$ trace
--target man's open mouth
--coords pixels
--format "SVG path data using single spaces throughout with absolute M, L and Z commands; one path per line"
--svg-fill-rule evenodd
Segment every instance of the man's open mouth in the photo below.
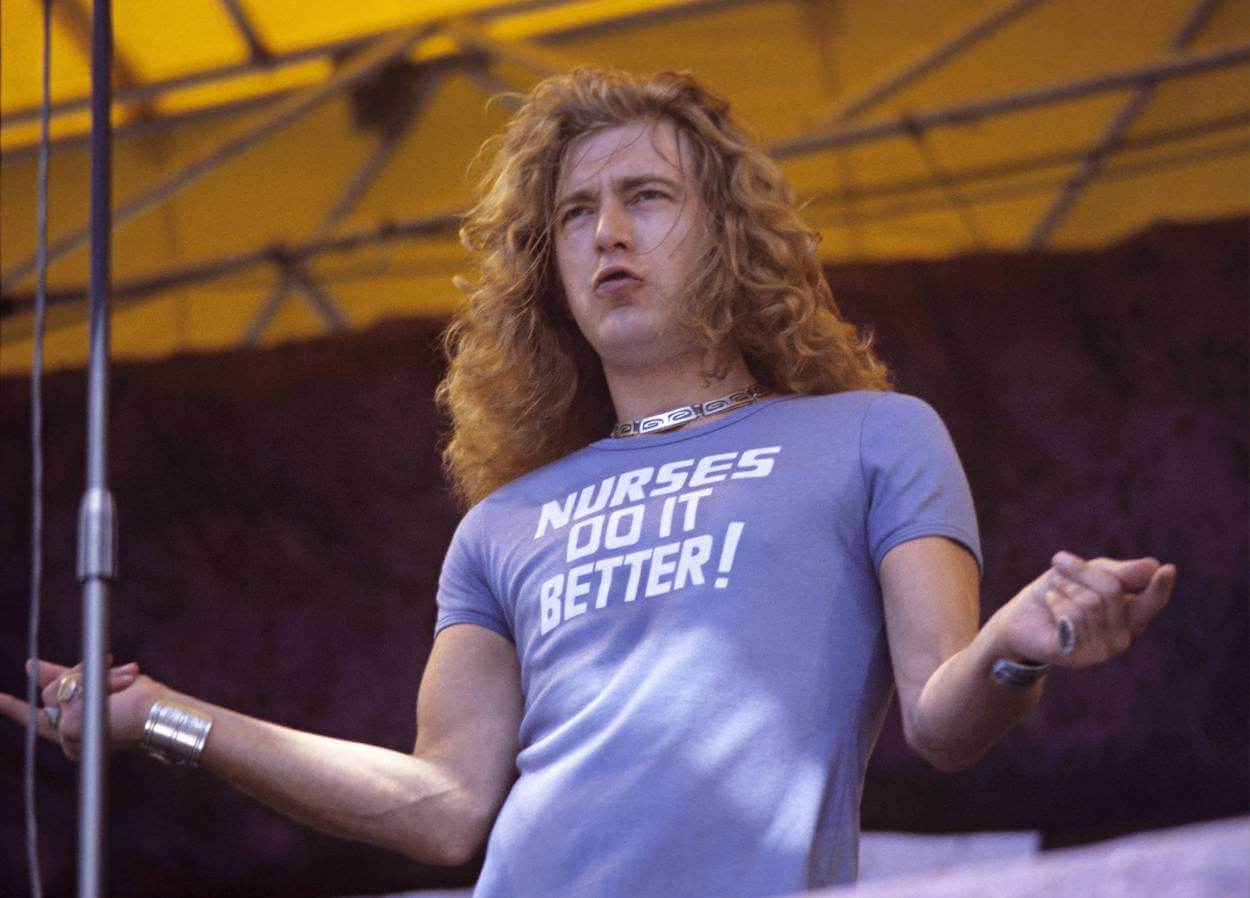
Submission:
M 637 281 L 641 279 L 638 275 L 628 268 L 623 266 L 610 266 L 597 273 L 593 282 L 594 289 L 626 281 Z

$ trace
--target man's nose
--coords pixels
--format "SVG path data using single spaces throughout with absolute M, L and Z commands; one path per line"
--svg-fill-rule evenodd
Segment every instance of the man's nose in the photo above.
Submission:
M 595 241 L 596 249 L 600 252 L 608 252 L 615 249 L 633 250 L 633 222 L 628 212 L 619 201 L 610 200 L 601 204 L 596 226 Z

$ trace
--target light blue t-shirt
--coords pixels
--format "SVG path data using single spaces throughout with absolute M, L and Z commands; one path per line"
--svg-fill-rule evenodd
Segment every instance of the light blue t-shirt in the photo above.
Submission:
M 525 707 L 518 735 L 518 776 L 490 835 L 477 898 L 640 898 L 644 896 L 768 896 L 855 879 L 862 782 L 893 688 L 877 569 L 890 548 L 921 535 L 949 536 L 981 560 L 976 519 L 967 482 L 945 427 L 930 405 L 898 393 L 856 392 L 768 399 L 687 431 L 597 442 L 497 490 L 470 510 L 458 528 L 440 577 L 438 630 L 460 623 L 484 626 L 515 642 Z

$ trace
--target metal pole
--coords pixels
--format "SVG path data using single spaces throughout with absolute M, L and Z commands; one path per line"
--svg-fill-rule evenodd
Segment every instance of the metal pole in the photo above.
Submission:
M 109 586 L 116 573 L 115 505 L 107 484 L 107 375 L 109 356 L 110 219 L 111 133 L 110 129 L 112 32 L 110 0 L 94 0 L 92 50 L 91 264 L 90 362 L 88 367 L 86 488 L 79 510 L 78 580 L 82 583 L 84 723 L 81 751 L 79 795 L 79 898 L 97 898 L 102 894 L 106 803 L 108 616 Z

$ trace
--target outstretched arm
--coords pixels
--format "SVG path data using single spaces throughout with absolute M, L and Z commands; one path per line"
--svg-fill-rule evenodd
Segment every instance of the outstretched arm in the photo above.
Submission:
M 297 731 L 225 709 L 170 690 L 127 665 L 113 671 L 110 687 L 110 739 L 114 748 L 132 748 L 142 744 L 144 721 L 154 701 L 172 701 L 212 717 L 212 728 L 200 759 L 201 765 L 279 812 L 335 836 L 381 845 L 427 863 L 458 864 L 468 861 L 480 847 L 513 780 L 517 737 L 522 705 L 515 649 L 508 641 L 484 628 L 464 624 L 446 629 L 436 638 L 417 700 L 418 735 L 413 754 Z M 81 724 L 81 700 L 73 698 L 63 703 L 58 727 L 53 728 L 44 711 L 39 714 L 40 735 L 59 742 L 71 757 L 76 756 Z M 74 672 L 42 661 L 39 674 L 47 703 L 55 703 L 62 675 Z M 0 693 L 0 713 L 22 723 L 26 720 L 27 703 Z
M 978 632 L 979 604 L 978 575 L 974 559 L 964 548 L 942 537 L 926 537 L 899 544 L 883 558 L 880 572 L 889 643 L 908 744 L 940 770 L 958 770 L 977 761 L 1039 701 L 1041 681 L 1025 688 L 1000 685 L 990 674 L 996 659 L 1080 667 L 1100 663 L 1123 652 L 1167 602 L 1175 580 L 1176 566 L 1147 558 L 1124 561 L 1105 559 L 1083 560 L 1068 553 L 1057 553 L 1050 568 L 1011 599 Z M 1073 624 L 1076 640 L 1070 654 L 1061 650 L 1058 621 L 1065 617 Z

